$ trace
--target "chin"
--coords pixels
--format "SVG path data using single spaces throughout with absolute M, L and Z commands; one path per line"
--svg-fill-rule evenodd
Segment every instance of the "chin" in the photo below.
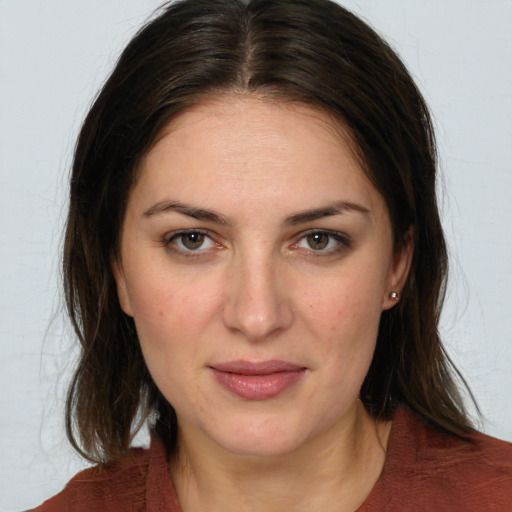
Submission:
M 272 418 L 246 419 L 239 422 L 237 428 L 223 428 L 216 436 L 214 432 L 212 436 L 215 443 L 234 455 L 250 457 L 277 457 L 286 455 L 296 450 L 306 441 L 308 437 L 301 427 L 285 420 L 281 415 Z
M 290 438 L 289 436 L 275 436 L 270 434 L 255 436 L 246 436 L 234 439 L 232 438 L 223 442 L 221 441 L 225 450 L 235 455 L 243 457 L 257 457 L 264 458 L 284 456 L 292 452 L 300 446 L 300 444 L 297 439 Z

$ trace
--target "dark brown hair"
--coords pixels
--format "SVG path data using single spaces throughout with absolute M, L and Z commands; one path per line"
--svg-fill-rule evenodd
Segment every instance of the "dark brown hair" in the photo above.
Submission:
M 110 262 L 119 256 L 119 238 L 128 195 L 135 181 L 138 164 L 164 126 L 176 115 L 210 95 L 232 91 L 309 104 L 335 117 L 353 138 L 365 172 L 385 199 L 392 223 L 397 251 L 409 235 L 413 237 L 414 253 L 410 274 L 398 305 L 382 315 L 375 354 L 360 395 L 371 415 L 389 418 L 398 405 L 407 406 L 433 425 L 459 435 L 472 429 L 452 375 L 456 374 L 442 346 L 437 330 L 447 271 L 447 254 L 436 201 L 436 149 L 430 117 L 422 96 L 399 58 L 369 26 L 340 6 L 328 0 L 184 0 L 169 4 L 130 41 L 85 119 L 76 147 L 71 179 L 70 204 L 64 247 L 64 281 L 68 312 L 83 350 L 70 387 L 66 412 L 68 436 L 74 447 L 91 460 L 106 462 L 125 454 L 138 427 L 154 413 L 155 431 L 172 451 L 176 441 L 176 414 L 154 384 L 145 365 L 132 319 L 121 312 Z

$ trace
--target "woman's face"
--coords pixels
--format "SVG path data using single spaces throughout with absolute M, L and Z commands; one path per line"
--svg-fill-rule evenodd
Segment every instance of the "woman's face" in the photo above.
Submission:
M 303 105 L 276 103 L 249 97 L 226 96 L 200 104 L 173 121 L 141 162 L 139 179 L 129 197 L 122 234 L 121 259 L 114 267 L 122 310 L 134 318 L 144 357 L 156 385 L 176 410 L 181 434 L 197 443 L 208 443 L 237 454 L 268 455 L 286 454 L 323 435 L 345 429 L 353 420 L 357 396 L 372 359 L 381 311 L 394 305 L 388 294 L 402 286 L 408 268 L 408 253 L 394 254 L 392 243 L 392 229 L 384 200 L 363 173 L 347 142 L 324 113 Z

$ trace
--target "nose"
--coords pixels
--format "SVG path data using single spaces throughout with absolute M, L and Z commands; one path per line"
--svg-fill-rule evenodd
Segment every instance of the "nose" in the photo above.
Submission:
M 254 342 L 263 341 L 270 338 L 287 329 L 293 321 L 293 310 L 284 288 L 278 266 L 272 261 L 272 257 L 259 257 L 254 256 L 231 262 L 227 286 L 228 291 L 223 311 L 223 321 L 226 328 L 244 335 L 247 340 Z

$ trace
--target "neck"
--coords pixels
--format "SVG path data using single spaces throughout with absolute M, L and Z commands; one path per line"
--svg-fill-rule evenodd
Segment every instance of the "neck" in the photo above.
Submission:
M 184 512 L 192 512 L 208 510 L 212 512 L 223 511 L 252 512 L 264 510 L 270 512 L 286 509 L 300 512 L 308 510 L 323 510 L 327 512 L 353 512 L 362 504 L 375 484 L 383 468 L 385 457 L 385 449 L 390 429 L 390 423 L 377 424 L 366 412 L 363 406 L 358 401 L 349 417 L 294 451 L 285 455 L 259 457 L 238 455 L 226 452 L 212 443 L 199 443 L 181 430 L 178 444 L 179 450 L 170 463 L 170 469 L 181 506 Z

